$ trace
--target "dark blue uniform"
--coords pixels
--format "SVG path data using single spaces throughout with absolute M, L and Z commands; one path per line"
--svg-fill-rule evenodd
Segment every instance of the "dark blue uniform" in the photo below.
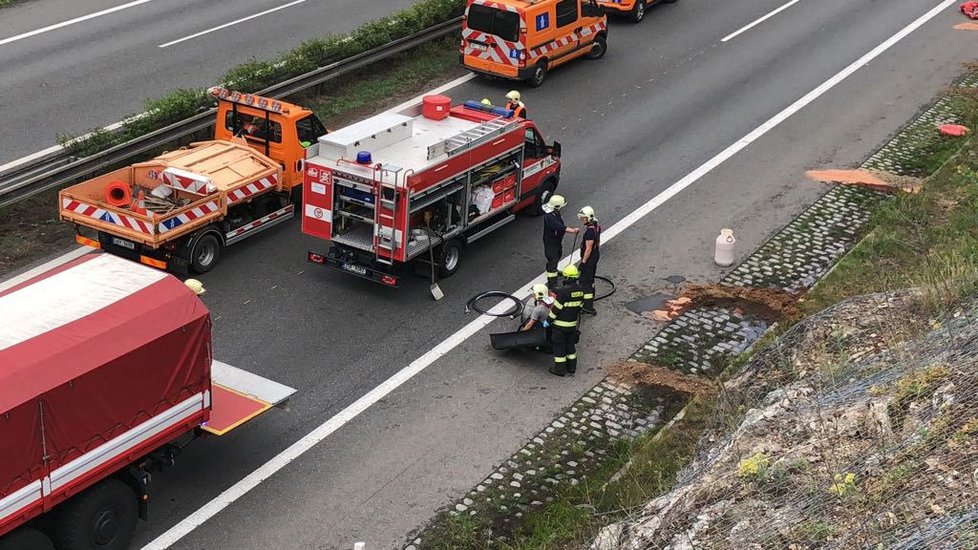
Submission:
M 548 287 L 552 289 L 556 287 L 559 274 L 557 270 L 558 263 L 562 255 L 562 246 L 563 238 L 567 228 L 559 212 L 555 210 L 544 215 L 544 228 L 543 241 L 546 260 L 546 271 Z
M 581 252 L 582 263 L 580 265 L 580 285 L 584 292 L 583 309 L 584 313 L 595 313 L 593 303 L 595 290 L 594 284 L 596 269 L 600 256 L 600 242 L 601 228 L 596 222 L 592 221 L 587 224 L 582 241 Z M 591 254 L 586 264 L 583 261 L 587 241 L 593 241 Z

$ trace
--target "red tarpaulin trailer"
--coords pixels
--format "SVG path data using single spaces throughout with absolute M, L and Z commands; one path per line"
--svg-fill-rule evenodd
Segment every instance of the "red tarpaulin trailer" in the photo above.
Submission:
M 108 254 L 90 254 L 70 262 L 0 292 L 0 536 L 180 437 L 201 427 L 219 435 L 288 398 L 294 390 L 211 359 L 211 320 L 207 308 L 191 290 L 173 276 Z M 204 427 L 211 415 L 213 400 L 216 427 Z

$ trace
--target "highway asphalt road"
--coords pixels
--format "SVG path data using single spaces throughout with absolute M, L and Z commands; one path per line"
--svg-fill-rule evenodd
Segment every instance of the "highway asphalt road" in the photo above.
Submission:
M 464 493 L 602 376 L 602 368 L 624 358 L 650 337 L 655 325 L 626 310 L 624 304 L 668 288 L 665 277 L 680 274 L 694 281 L 714 281 L 724 272 L 712 264 L 712 242 L 721 227 L 732 227 L 739 239 L 738 255 L 741 259 L 828 189 L 803 177 L 806 168 L 856 165 L 895 132 L 971 59 L 975 35 L 950 29 L 961 16 L 951 7 L 622 233 L 604 248 L 599 272 L 614 277 L 620 289 L 584 327 L 579 376 L 564 380 L 548 375 L 546 357 L 493 353 L 485 329 L 464 341 L 358 416 L 346 415 L 335 432 L 171 546 L 180 549 L 267 548 L 340 549 L 365 540 L 369 549 L 394 547 L 438 509 Z M 545 132 L 563 143 L 564 162 L 561 192 L 569 198 L 569 212 L 589 203 L 607 228 L 910 24 L 938 3 L 897 0 L 888 3 L 804 0 L 726 43 L 721 39 L 783 4 L 780 0 L 743 0 L 735 3 L 685 0 L 653 10 L 641 26 L 613 21 L 605 60 L 577 63 L 552 73 L 543 88 L 524 91 L 530 113 Z M 290 412 L 274 411 L 228 435 L 191 444 L 174 468 L 156 477 L 150 522 L 140 525 L 136 548 L 146 545 L 186 518 L 199 522 L 198 509 L 473 320 L 462 312 L 466 299 L 483 289 L 517 289 L 543 272 L 539 219 L 524 218 L 471 247 L 457 276 L 440 283 L 447 297 L 434 303 L 421 276 L 394 292 L 304 263 L 305 250 L 322 248 L 322 243 L 301 235 L 296 222 L 229 250 L 220 267 L 203 277 L 215 322 L 216 357 L 300 389 Z M 449 92 L 457 99 L 503 96 L 510 85 L 478 79 Z M 508 330 L 507 322 L 497 320 L 492 329 Z
M 313 37 L 350 31 L 360 24 L 411 5 L 413 0 L 385 0 L 377 3 L 352 0 L 112 0 L 33 0 L 0 10 L 0 128 L 0 165 L 56 144 L 58 134 L 79 135 L 143 111 L 144 100 L 159 97 L 175 89 L 213 85 L 227 69 L 253 58 L 269 59 Z M 31 32 L 112 9 L 118 10 L 28 37 Z M 162 48 L 160 46 L 237 21 L 241 22 Z

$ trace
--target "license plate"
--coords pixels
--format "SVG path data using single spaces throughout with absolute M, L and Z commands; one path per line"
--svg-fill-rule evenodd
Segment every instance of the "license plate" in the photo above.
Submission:
M 472 42 L 474 43 L 470 43 L 473 49 L 481 51 L 487 51 L 488 49 L 487 45 L 476 43 Z
M 112 240 L 113 244 L 122 247 L 126 248 L 130 250 L 135 250 L 135 244 L 129 241 L 119 238 L 113 237 Z
M 352 264 L 344 263 L 342 268 L 348 271 L 362 275 L 366 275 L 367 271 L 366 268 L 361 266 Z

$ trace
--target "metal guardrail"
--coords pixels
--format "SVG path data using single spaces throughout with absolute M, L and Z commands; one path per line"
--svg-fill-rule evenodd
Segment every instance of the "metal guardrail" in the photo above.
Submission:
M 66 149 L 39 158 L 15 167 L 0 174 L 0 208 L 25 199 L 42 192 L 93 176 L 97 172 L 107 167 L 122 163 L 145 152 L 209 128 L 214 125 L 215 107 L 186 119 L 159 129 L 133 140 L 113 146 L 90 156 L 79 158 Z M 279 99 L 287 97 L 325 82 L 450 34 L 459 28 L 461 16 L 413 34 L 393 41 L 383 46 L 346 58 L 341 59 L 305 74 L 287 80 L 255 93 Z

